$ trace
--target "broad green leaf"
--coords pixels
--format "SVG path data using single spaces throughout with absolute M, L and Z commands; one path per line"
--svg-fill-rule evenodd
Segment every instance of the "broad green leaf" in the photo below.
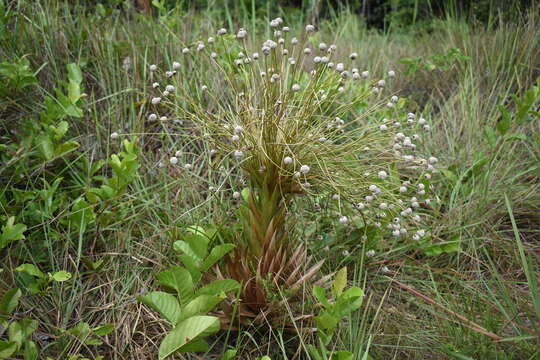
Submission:
M 0 341 L 0 359 L 10 359 L 17 349 L 17 344 L 14 342 Z
M 340 351 L 335 352 L 332 357 L 332 360 L 351 360 L 353 359 L 353 355 L 351 352 L 342 350 L 338 350 Z
M 348 268 L 344 267 L 340 270 L 339 270 L 335 277 L 333 284 L 333 291 L 334 295 L 336 298 L 340 296 L 342 294 L 347 282 L 347 269 Z
M 326 293 L 325 289 L 319 286 L 315 285 L 313 289 L 313 293 L 316 298 L 324 307 L 328 307 L 332 305 L 330 303 L 326 297 Z
M 80 68 L 77 64 L 73 63 L 71 63 L 66 65 L 68 73 L 68 79 L 75 82 L 79 84 L 81 83 L 83 79 L 82 72 Z
M 202 260 L 207 256 L 208 252 L 208 245 L 209 239 L 204 235 L 200 235 L 190 234 L 183 237 L 183 241 L 187 243 L 192 251 L 196 254 L 196 257 Z
M 22 343 L 25 339 L 23 331 L 19 322 L 12 322 L 11 324 L 10 322 L 8 329 L 8 333 L 9 341 L 17 344 L 17 349 L 19 349 L 22 345 Z
M 201 269 L 203 272 L 208 270 L 228 253 L 234 249 L 236 245 L 230 244 L 224 244 L 213 247 L 210 253 L 206 259 L 204 261 Z
M 71 273 L 63 270 L 51 274 L 51 279 L 57 282 L 63 282 L 68 280 L 71 279 L 72 275 Z
M 194 294 L 192 277 L 187 269 L 177 266 L 173 266 L 167 270 L 160 272 L 156 277 L 160 285 L 161 285 L 168 289 L 175 290 L 178 294 L 182 303 L 187 302 Z
M 237 353 L 237 350 L 235 349 L 230 349 L 226 351 L 220 359 L 221 360 L 233 360 L 235 357 Z
M 11 314 L 16 308 L 17 306 L 22 293 L 20 289 L 14 288 L 5 293 L 1 300 L 0 301 L 0 314 L 7 315 Z
M 196 293 L 198 295 L 218 295 L 222 293 L 226 293 L 240 289 L 240 285 L 237 281 L 230 279 L 225 279 L 223 280 L 217 280 L 206 285 L 199 289 Z
M 85 340 L 91 333 L 91 329 L 88 323 L 84 322 L 80 322 L 66 332 L 74 336 L 80 340 Z
M 172 324 L 176 324 L 181 312 L 180 304 L 179 303 L 175 296 L 171 295 L 171 294 L 159 291 L 155 291 L 145 295 L 138 296 L 138 300 L 145 304 L 154 310 L 158 312 L 167 320 Z
M 194 261 L 198 264 L 203 261 L 203 258 L 198 255 L 187 242 L 181 240 L 173 242 L 173 246 L 174 250 L 182 253 L 190 257 Z
M 333 329 L 335 328 L 341 319 L 334 315 L 326 311 L 322 311 L 319 315 L 315 317 L 317 328 L 322 330 Z
M 36 320 L 27 318 L 25 318 L 19 321 L 19 323 L 20 327 L 22 331 L 23 338 L 28 338 L 33 332 L 37 330 L 39 324 Z
M 36 344 L 32 341 L 27 341 L 25 342 L 24 355 L 24 360 L 37 360 L 38 358 L 38 349 Z
M 54 144 L 49 134 L 44 134 L 37 139 L 38 148 L 43 157 L 47 160 L 51 160 L 53 159 L 55 155 L 55 151 Z
M 200 295 L 191 301 L 182 308 L 182 312 L 178 320 L 180 322 L 183 320 L 196 315 L 205 315 L 211 311 L 218 304 L 224 299 L 225 299 L 225 295 L 220 295 L 216 296 L 210 295 Z
M 92 223 L 95 219 L 96 216 L 94 212 L 92 207 L 88 204 L 84 198 L 78 198 L 74 203 L 71 209 L 72 213 L 70 217 L 71 226 L 78 230 L 79 233 L 84 233 L 88 224 Z
M 248 202 L 249 200 L 250 193 L 250 189 L 246 187 L 247 188 L 242 189 L 241 194 L 242 197 L 245 202 Z
M 159 349 L 159 359 L 162 360 L 177 352 L 182 352 L 182 348 L 188 344 L 203 337 L 218 332 L 220 325 L 218 318 L 210 316 L 194 316 L 183 321 L 174 328 L 163 340 Z
M 36 265 L 30 264 L 22 264 L 15 269 L 16 271 L 25 273 L 30 275 L 41 279 L 45 279 L 47 278 L 45 274 L 38 269 Z
M 436 256 L 445 253 L 457 252 L 460 251 L 460 240 L 453 240 L 455 241 L 451 241 L 434 244 L 428 246 L 423 250 L 425 255 L 430 256 Z
M 92 329 L 93 334 L 99 336 L 104 336 L 112 332 L 115 328 L 114 324 L 105 324 L 100 326 L 99 326 Z
M 2 232 L 0 234 L 0 250 L 4 248 L 8 244 L 11 242 L 21 240 L 25 238 L 24 233 L 27 229 L 26 225 L 22 224 L 14 224 L 15 220 L 15 217 L 9 217 L 6 223 L 2 228 Z

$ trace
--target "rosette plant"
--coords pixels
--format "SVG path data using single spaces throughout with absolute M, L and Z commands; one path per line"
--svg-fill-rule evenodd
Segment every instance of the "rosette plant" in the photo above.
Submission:
M 340 59 L 335 45 L 328 45 L 318 39 L 314 26 L 308 24 L 298 37 L 293 37 L 290 30 L 279 17 L 270 22 L 274 36 L 260 44 L 253 43 L 244 28 L 232 35 L 225 29 L 218 30 L 217 36 L 186 46 L 170 70 L 161 75 L 158 66 L 151 66 L 152 82 L 163 76 L 164 85 L 154 81 L 148 119 L 182 120 L 182 130 L 172 121 L 164 126 L 172 132 L 190 130 L 191 134 L 209 143 L 212 156 L 218 153 L 235 166 L 248 181 L 241 198 L 236 184 L 231 184 L 230 195 L 241 202 L 241 229 L 232 240 L 237 246 L 223 270 L 224 274 L 242 283 L 240 314 L 242 318 L 268 319 L 273 314 L 280 318 L 286 311 L 276 311 L 285 301 L 292 302 L 308 282 L 323 279 L 318 275 L 322 262 L 315 262 L 310 255 L 305 240 L 296 235 L 291 203 L 300 196 L 332 196 L 337 202 L 336 221 L 346 226 L 373 226 L 398 239 L 416 241 L 427 234 L 421 227 L 420 207 L 426 202 L 435 159 L 419 156 L 421 133 L 429 130 L 426 120 L 406 111 L 406 102 L 387 89 L 396 75 L 391 69 L 375 78 L 357 62 L 357 53 L 351 53 L 346 59 Z M 170 166 L 179 166 L 178 159 L 171 154 Z M 283 290 L 280 297 L 274 297 L 276 288 Z M 201 83 L 186 83 L 188 77 Z

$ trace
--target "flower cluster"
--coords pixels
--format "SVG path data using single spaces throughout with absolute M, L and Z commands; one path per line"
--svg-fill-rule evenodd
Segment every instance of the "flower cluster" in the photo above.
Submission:
M 345 59 L 338 59 L 336 45 L 313 41 L 314 25 L 308 25 L 296 38 L 280 17 L 269 22 L 274 35 L 257 46 L 250 43 L 248 32 L 242 28 L 231 35 L 226 29 L 219 29 L 216 36 L 184 48 L 181 59 L 172 63 L 171 69 L 161 74 L 163 84 L 155 81 L 161 72 L 155 64 L 150 66 L 152 95 L 149 106 L 147 122 L 166 121 L 175 113 L 177 123 L 192 122 L 211 147 L 213 154 L 219 152 L 246 173 L 253 188 L 279 192 L 282 199 L 289 199 L 298 194 L 309 195 L 334 194 L 337 221 L 344 226 L 375 225 L 390 237 L 420 240 L 426 236 L 422 211 L 430 205 L 431 178 L 437 162 L 437 158 L 421 156 L 422 137 L 431 130 L 427 120 L 417 114 L 406 111 L 407 102 L 390 89 L 396 72 L 390 69 L 382 76 L 376 77 L 358 63 L 358 54 L 354 51 Z M 201 83 L 188 88 L 182 76 L 204 67 L 205 72 L 199 76 Z M 177 156 L 170 156 L 170 166 L 178 166 Z M 230 194 L 235 200 L 241 197 L 233 187 Z

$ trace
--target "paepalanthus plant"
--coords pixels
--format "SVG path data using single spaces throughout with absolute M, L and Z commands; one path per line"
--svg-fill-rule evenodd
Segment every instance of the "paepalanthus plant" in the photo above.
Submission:
M 264 283 L 287 287 L 291 296 L 318 271 L 320 262 L 313 266 L 302 239 L 292 236 L 290 228 L 294 223 L 294 216 L 287 208 L 296 196 L 332 195 L 337 204 L 336 221 L 345 226 L 364 226 L 375 226 L 390 237 L 417 240 L 425 236 L 420 209 L 431 202 L 427 194 L 437 158 L 421 156 L 419 150 L 420 132 L 430 131 L 426 119 L 406 111 L 406 101 L 387 89 L 396 73 L 390 69 L 382 76 L 375 77 L 367 70 L 358 68 L 356 52 L 343 61 L 337 58 L 336 46 L 314 41 L 314 25 L 307 25 L 298 37 L 293 37 L 280 17 L 269 22 L 274 31 L 273 37 L 257 45 L 252 43 L 245 28 L 232 35 L 225 29 L 217 30 L 217 35 L 183 48 L 181 57 L 164 74 L 157 65 L 150 65 L 152 97 L 149 102 L 148 122 L 154 122 L 160 119 L 171 132 L 180 131 L 178 123 L 189 124 L 191 133 L 212 145 L 209 157 L 219 153 L 230 160 L 249 179 L 249 189 L 240 214 L 244 229 L 235 240 L 239 245 L 227 268 L 230 276 L 243 282 L 242 304 L 246 313 L 256 314 L 271 308 Z M 170 166 L 182 166 L 189 171 L 188 164 L 181 164 L 173 150 L 169 162 Z M 201 81 L 193 87 L 186 87 L 185 77 Z M 231 196 L 239 198 L 238 188 L 232 184 Z

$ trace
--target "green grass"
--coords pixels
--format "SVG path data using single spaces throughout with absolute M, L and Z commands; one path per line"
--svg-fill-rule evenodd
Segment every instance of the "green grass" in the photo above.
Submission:
M 153 359 L 166 328 L 156 315 L 135 300 L 135 296 L 153 289 L 153 274 L 178 260 L 170 249 L 179 227 L 195 224 L 221 223 L 237 207 L 227 191 L 208 192 L 208 186 L 239 184 L 229 164 L 205 157 L 211 145 L 191 138 L 187 131 L 172 135 L 159 125 L 145 126 L 142 100 L 148 97 L 149 63 L 169 64 L 180 56 L 183 45 L 207 38 L 216 28 L 239 21 L 228 9 L 211 9 L 204 12 L 172 13 L 157 20 L 131 11 L 99 16 L 92 7 L 82 9 L 54 1 L 21 1 L 11 7 L 12 17 L 7 20 L 9 32 L 0 36 L 0 60 L 12 62 L 25 55 L 36 73 L 39 84 L 0 99 L 0 144 L 13 144 L 26 122 L 37 122 L 45 98 L 67 78 L 66 65 L 73 62 L 81 64 L 86 101 L 82 118 L 69 118 L 69 136 L 81 144 L 75 153 L 47 163 L 34 164 L 23 170 L 24 178 L 14 178 L 13 165 L 0 170 L 0 219 L 20 213 L 17 222 L 28 224 L 27 238 L 1 251 L 0 294 L 17 285 L 13 269 L 23 262 L 37 263 L 45 271 L 69 270 L 75 277 L 68 283 L 55 283 L 45 295 L 24 296 L 16 316 L 30 316 L 40 322 L 35 338 L 43 354 L 60 359 L 79 353 L 91 358 L 101 355 L 108 359 Z M 384 240 L 374 258 L 364 258 L 363 244 L 347 244 L 349 233 L 329 223 L 330 210 L 298 215 L 298 229 L 305 229 L 312 240 L 320 236 L 333 242 L 328 249 L 317 249 L 317 257 L 326 257 L 324 272 L 330 273 L 346 265 L 353 275 L 349 282 L 366 290 L 364 306 L 342 325 L 337 342 L 355 353 L 355 359 L 396 359 L 540 359 L 540 299 L 538 295 L 540 261 L 540 127 L 538 118 L 519 124 L 513 122 L 509 132 L 522 134 L 514 140 L 491 143 L 485 129 L 495 129 L 500 118 L 499 103 L 515 111 L 511 95 L 522 96 L 540 77 L 540 20 L 533 10 L 512 22 L 478 27 L 454 17 L 433 21 L 430 31 L 383 33 L 366 29 L 361 19 L 345 11 L 321 20 L 319 36 L 345 56 L 355 49 L 361 63 L 374 74 L 393 67 L 399 74 L 394 89 L 411 98 L 432 126 L 425 148 L 440 160 L 430 223 L 434 241 L 459 240 L 461 250 L 428 257 L 413 247 Z M 108 136 L 119 129 L 121 134 L 138 135 L 142 141 L 138 175 L 125 195 L 111 203 L 112 221 L 78 233 L 65 224 L 72 212 L 72 204 L 92 182 L 88 167 L 80 166 L 84 157 L 91 164 L 121 150 L 119 143 Z M 303 342 L 313 342 L 312 334 L 301 337 L 287 331 L 247 328 L 213 337 L 217 353 L 226 346 L 237 347 L 247 360 L 267 354 L 282 360 L 299 348 L 298 358 L 305 358 Z M 44 209 L 35 219 L 21 212 L 32 204 L 15 205 L 11 193 L 13 188 L 31 193 L 43 189 L 42 179 L 52 179 L 63 176 L 60 207 L 49 217 Z M 101 346 L 87 346 L 73 336 L 56 337 L 82 320 L 93 326 L 114 322 L 115 329 Z M 422 69 L 408 76 L 400 59 L 420 57 L 423 62 L 456 48 L 468 59 L 452 60 L 448 68 Z M 265 38 L 269 31 L 266 18 L 278 16 L 263 9 L 245 9 L 242 19 L 254 40 Z M 191 172 L 171 172 L 157 163 L 167 160 L 171 149 L 184 149 L 185 160 L 195 165 Z M 35 157 L 35 151 L 13 152 L 0 148 L 16 163 L 25 164 Z M 192 78 L 182 79 L 185 89 L 197 90 L 196 84 L 206 77 L 203 69 L 193 69 Z M 293 28 L 302 29 L 305 17 L 297 12 L 284 19 Z M 89 271 L 82 260 L 105 261 L 100 271 Z M 385 264 L 391 272 L 384 274 L 380 270 Z

